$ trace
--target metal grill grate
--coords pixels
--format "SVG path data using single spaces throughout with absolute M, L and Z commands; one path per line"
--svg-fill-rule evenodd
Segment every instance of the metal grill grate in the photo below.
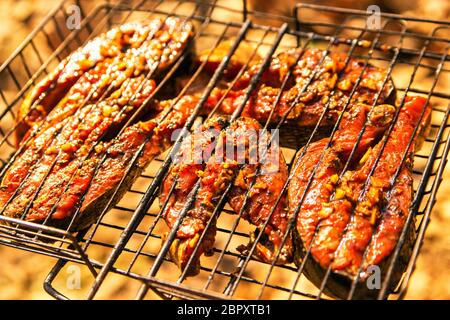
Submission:
M 382 14 L 381 29 L 366 29 L 365 24 L 367 16 L 366 12 L 308 5 L 297 5 L 293 11 L 293 18 L 248 11 L 245 0 L 238 11 L 218 1 L 207 2 L 189 1 L 162 1 L 130 1 L 106 2 L 96 7 L 87 15 L 83 1 L 75 2 L 82 10 L 81 29 L 71 30 L 66 28 L 67 9 L 71 2 L 65 1 L 55 8 L 36 30 L 0 69 L 0 73 L 6 84 L 1 92 L 2 104 L 0 122 L 1 136 L 0 145 L 4 171 L 14 153 L 10 124 L 15 118 L 15 111 L 27 91 L 65 56 L 87 40 L 117 24 L 127 21 L 175 15 L 196 24 L 196 44 L 198 50 L 214 48 L 224 39 L 232 39 L 233 44 L 230 51 L 209 82 L 185 129 L 190 130 L 197 115 L 209 94 L 221 78 L 226 65 L 239 46 L 249 43 L 265 58 L 261 68 L 248 89 L 248 97 L 270 61 L 272 54 L 299 46 L 303 48 L 318 47 L 328 52 L 338 50 L 363 60 L 366 68 L 369 63 L 386 68 L 388 72 L 383 87 L 392 74 L 395 84 L 402 74 L 404 81 L 396 88 L 402 104 L 407 93 L 417 93 L 425 96 L 434 106 L 432 127 L 424 146 L 414 159 L 414 200 L 407 223 L 412 223 L 412 216 L 417 215 L 415 246 L 402 282 L 394 292 L 389 292 L 390 277 L 406 234 L 406 226 L 398 247 L 391 260 L 388 275 L 384 280 L 379 298 L 385 298 L 391 293 L 398 298 L 404 295 L 421 245 L 449 150 L 449 110 L 450 94 L 442 84 L 448 73 L 448 48 L 450 40 L 445 35 L 450 23 L 409 18 L 395 15 Z M 282 266 L 260 262 L 251 258 L 252 247 L 249 254 L 244 255 L 235 248 L 240 244 L 248 242 L 248 233 L 252 228 L 239 215 L 221 214 L 231 212 L 223 198 L 216 211 L 218 231 L 213 257 L 203 257 L 201 271 L 197 277 L 187 278 L 165 257 L 176 230 L 172 230 L 161 249 L 161 235 L 167 230 L 160 216 L 158 198 L 158 188 L 170 165 L 171 157 L 169 151 L 157 158 L 131 188 L 119 204 L 109 212 L 103 211 L 97 223 L 90 229 L 78 234 L 3 216 L 10 224 L 0 226 L 0 243 L 14 247 L 60 258 L 46 280 L 45 289 L 56 298 L 65 298 L 53 287 L 53 282 L 68 261 L 81 263 L 87 267 L 95 278 L 87 296 L 93 298 L 112 274 L 143 284 L 137 294 L 138 299 L 155 293 L 163 298 L 326 298 L 322 291 L 329 275 L 324 278 L 322 290 L 314 287 L 303 275 L 303 265 L 298 268 L 292 265 Z M 320 19 L 334 15 L 339 24 L 302 18 L 310 11 Z M 427 25 L 431 35 L 418 34 L 407 27 L 411 24 Z M 161 82 L 161 89 L 187 57 L 183 55 Z M 180 95 L 188 88 L 204 66 L 200 65 Z M 286 159 L 289 163 L 296 150 L 283 149 Z M 318 124 L 306 143 L 306 149 L 317 136 Z M 277 27 L 258 24 L 262 20 Z M 251 56 L 242 72 L 256 56 Z M 233 116 L 238 116 L 245 102 Z M 45 237 L 57 242 L 41 241 Z M 38 60 L 33 67 L 30 59 Z M 419 75 L 425 79 L 419 83 Z

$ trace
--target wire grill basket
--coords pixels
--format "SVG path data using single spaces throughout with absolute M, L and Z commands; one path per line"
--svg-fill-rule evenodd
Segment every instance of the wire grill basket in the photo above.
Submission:
M 416 215 L 414 248 L 402 280 L 395 290 L 391 289 L 391 273 L 399 258 L 399 252 L 406 236 L 406 227 L 394 254 L 389 261 L 389 271 L 383 282 L 378 298 L 396 297 L 400 298 L 404 295 L 420 249 L 447 159 L 450 129 L 449 112 L 450 95 L 444 81 L 449 76 L 448 39 L 449 22 L 410 18 L 392 14 L 381 14 L 378 28 L 369 28 L 366 22 L 369 12 L 301 4 L 296 5 L 290 17 L 248 10 L 246 1 L 229 4 L 221 1 L 111 1 L 99 2 L 94 6 L 88 1 L 65 1 L 59 4 L 1 67 L 0 72 L 3 82 L 0 92 L 0 154 L 4 172 L 15 153 L 12 137 L 17 109 L 28 90 L 72 51 L 93 37 L 117 24 L 156 17 L 177 16 L 196 25 L 195 43 L 198 51 L 217 47 L 223 41 L 229 39 L 232 44 L 229 52 L 204 89 L 200 100 L 185 128 L 191 130 L 195 118 L 211 91 L 221 78 L 228 63 L 239 46 L 249 44 L 264 58 L 263 66 L 255 79 L 255 83 L 260 78 L 272 55 L 296 47 L 317 47 L 330 51 L 342 51 L 365 62 L 386 68 L 394 80 L 400 101 L 407 93 L 422 95 L 434 106 L 431 128 L 421 151 L 414 156 L 414 198 L 406 225 L 411 224 Z M 180 273 L 166 256 L 176 228 L 171 231 L 161 248 L 161 237 L 167 230 L 159 210 L 158 189 L 168 170 L 171 159 L 169 150 L 155 159 L 133 185 L 121 201 L 111 210 L 102 212 L 97 222 L 88 230 L 76 233 L 1 215 L 0 219 L 9 223 L 0 225 L 0 244 L 59 258 L 45 282 L 44 288 L 56 298 L 67 298 L 54 287 L 54 282 L 68 262 L 80 263 L 90 271 L 93 281 L 87 293 L 87 298 L 94 298 L 104 283 L 112 277 L 125 277 L 137 286 L 136 297 L 141 298 L 158 296 L 165 299 L 175 298 L 276 298 L 280 299 L 327 298 L 322 289 L 314 287 L 303 275 L 304 270 L 293 265 L 282 266 L 260 262 L 236 249 L 240 244 L 249 242 L 248 234 L 252 227 L 222 203 L 216 213 L 218 232 L 213 256 L 202 258 L 201 274 L 191 279 Z M 74 5 L 80 10 L 80 22 L 74 30 L 67 22 Z M 297 150 L 284 148 L 283 153 L 289 163 Z M 167 79 L 176 72 L 181 63 L 176 63 L 168 74 Z M 418 28 L 428 30 L 428 34 L 415 32 Z M 314 140 L 315 130 L 309 140 Z

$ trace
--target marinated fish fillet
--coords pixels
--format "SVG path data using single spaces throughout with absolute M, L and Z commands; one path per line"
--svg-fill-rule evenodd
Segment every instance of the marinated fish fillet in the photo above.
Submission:
M 0 203 L 4 205 L 20 185 L 36 163 L 40 160 L 53 143 L 56 137 L 60 136 L 63 130 L 66 134 L 76 127 L 72 126 L 68 127 L 66 119 L 70 118 L 72 112 L 76 112 L 83 104 L 87 104 L 86 110 L 93 110 L 96 99 L 87 99 L 92 85 L 99 81 L 98 76 L 99 72 L 105 72 L 107 68 L 107 64 L 99 64 L 82 76 L 74 86 L 70 89 L 68 94 L 50 113 L 45 119 L 46 123 L 39 122 L 29 129 L 25 135 L 24 140 L 17 151 L 17 155 L 3 177 L 0 192 L 1 194 L 0 198 L 7 200 Z M 76 116 L 76 121 L 82 121 L 82 117 L 86 116 L 88 111 Z M 12 179 L 17 183 L 11 184 Z
M 120 89 L 115 92 L 107 99 L 95 105 L 87 105 L 77 110 L 73 116 L 55 126 L 50 127 L 47 131 L 52 134 L 40 135 L 32 141 L 31 148 L 27 148 L 14 163 L 3 179 L 0 191 L 0 197 L 3 214 L 11 217 L 33 219 L 33 214 L 24 216 L 26 210 L 34 202 L 40 210 L 51 209 L 51 204 L 47 209 L 46 199 L 61 194 L 68 177 L 63 178 L 67 170 L 74 170 L 74 163 L 85 158 L 89 151 L 107 131 L 118 127 L 126 121 L 135 109 L 139 108 L 154 90 L 155 86 L 154 82 L 150 80 L 145 81 L 145 86 L 138 92 L 141 82 L 145 79 L 141 77 L 127 80 Z M 41 141 L 42 136 L 48 139 L 45 144 L 41 145 L 41 149 L 35 147 L 35 141 Z M 133 104 L 128 104 L 129 97 L 133 95 L 137 96 Z
M 289 79 L 271 119 L 272 124 L 278 122 L 285 114 L 289 113 L 286 124 L 293 124 L 299 128 L 313 126 L 317 124 L 328 100 L 332 99 L 329 109 L 321 125 L 333 125 L 345 104 L 361 73 L 362 79 L 353 96 L 350 104 L 361 103 L 374 103 L 377 92 L 381 92 L 377 101 L 392 100 L 395 93 L 393 83 L 389 80 L 382 89 L 381 84 L 387 75 L 385 70 L 379 69 L 369 65 L 363 74 L 363 61 L 351 59 L 345 70 L 345 54 L 331 54 L 327 55 L 316 76 L 306 91 L 297 98 L 302 88 L 306 83 L 308 78 L 323 56 L 324 52 L 316 49 L 308 49 L 303 52 L 294 50 L 275 56 L 268 70 L 264 72 L 260 82 L 245 106 L 242 115 L 253 118 L 264 124 L 268 121 L 283 81 L 292 66 L 294 71 Z M 227 115 L 232 114 L 241 103 L 251 79 L 259 71 L 259 63 L 254 63 L 234 85 L 231 91 L 227 93 L 226 84 L 221 82 L 213 91 L 204 107 L 204 112 L 207 114 L 216 107 L 219 101 L 224 98 L 223 102 L 219 107 L 218 112 Z M 257 246 L 257 256 L 266 261 L 271 261 L 277 249 L 286 228 L 287 214 L 283 205 L 285 200 L 283 196 L 275 211 L 262 239 L 267 240 L 265 248 L 262 241 Z M 273 192 L 263 193 L 256 193 L 252 190 L 247 206 L 250 210 L 244 210 L 244 218 L 257 225 L 270 213 L 269 207 L 273 205 L 279 193 Z M 238 185 L 233 188 L 229 201 L 233 209 L 238 213 L 241 208 L 245 193 L 249 186 L 249 180 L 246 175 L 251 176 L 256 172 L 256 166 L 246 166 L 237 176 Z M 288 242 L 281 255 L 278 263 L 290 262 L 291 240 L 288 236 Z M 271 186 L 267 189 L 280 187 L 285 179 L 284 174 L 278 173 L 278 177 L 272 177 Z M 213 53 L 212 63 L 207 63 L 207 69 L 210 73 L 215 69 L 221 49 Z M 235 75 L 242 66 L 245 59 L 234 59 L 234 64 L 229 73 Z M 188 96 L 197 97 L 196 90 L 202 90 L 201 79 L 200 84 L 194 85 Z M 257 187 L 264 184 L 259 176 L 256 183 Z M 255 208 L 261 209 L 260 213 L 255 215 Z M 297 56 L 301 53 L 300 58 L 296 63 Z M 363 140 L 362 145 L 370 142 Z M 269 231 L 272 226 L 274 231 Z M 198 59 L 202 62 L 202 56 Z M 347 143 L 348 147 L 353 147 Z
M 304 198 L 298 215 L 296 231 L 301 242 L 302 247 L 309 248 L 318 224 L 329 210 L 326 206 L 332 194 L 335 185 L 346 161 L 347 161 L 361 131 L 367 121 L 367 125 L 360 142 L 351 161 L 355 162 L 382 135 L 392 119 L 395 108 L 389 105 L 377 105 L 371 113 L 369 105 L 360 104 L 345 114 L 341 123 L 333 138 L 329 148 L 326 148 L 330 141 L 329 137 L 310 144 L 306 150 L 302 149 L 298 152 L 292 168 L 297 168 L 292 176 L 288 191 L 290 211 L 294 214 L 300 201 Z M 310 178 L 312 181 L 305 195 L 304 194 Z M 313 178 L 311 176 L 315 167 L 319 163 Z
M 135 24 L 130 24 L 115 28 L 106 33 L 99 36 L 77 50 L 64 60 L 31 90 L 20 107 L 18 112 L 19 126 L 16 131 L 17 143 L 21 141 L 25 133 L 32 125 L 42 121 L 50 110 L 64 97 L 67 92 L 86 71 L 92 68 L 101 61 L 117 56 L 125 47 L 129 45 L 132 38 L 125 35 L 131 35 L 138 31 Z
M 194 248 L 198 245 L 200 237 L 212 216 L 213 221 L 204 239 L 200 245 L 187 273 L 189 275 L 194 275 L 198 273 L 200 265 L 199 259 L 202 254 L 211 255 L 216 231 L 214 211 L 220 199 L 224 194 L 228 186 L 232 181 L 239 169 L 237 158 L 238 152 L 229 152 L 236 149 L 240 143 L 241 148 L 246 147 L 245 153 L 253 152 L 248 149 L 251 144 L 249 139 L 256 139 L 255 133 L 260 127 L 259 123 L 255 120 L 248 118 L 240 118 L 232 123 L 218 135 L 216 145 L 213 151 L 209 157 L 205 159 L 206 164 L 204 170 L 199 173 L 200 187 L 196 195 L 194 203 L 187 213 L 177 231 L 177 238 L 183 239 L 173 242 L 170 252 L 175 262 L 184 270 L 189 259 L 192 255 Z M 184 204 L 187 199 L 183 199 Z
M 194 101 L 188 108 L 184 100 L 190 97 L 186 97 L 173 105 L 172 101 L 166 101 L 154 109 L 163 108 L 160 112 L 149 120 L 140 122 L 125 129 L 123 133 L 109 143 L 105 143 L 93 156 L 88 159 L 76 173 L 57 205 L 55 212 L 52 216 L 53 223 L 67 223 L 77 212 L 73 225 L 73 229 L 81 229 L 90 225 L 106 207 L 109 202 L 109 207 L 114 206 L 151 161 L 174 143 L 174 134 L 185 125 L 195 106 Z
M 37 195 L 30 210 L 25 218 L 30 221 L 40 221 L 45 219 L 52 210 L 58 199 L 63 196 L 65 188 L 83 161 L 95 152 L 101 151 L 103 147 L 99 140 L 106 134 L 114 136 L 137 108 L 138 110 L 155 89 L 155 83 L 151 80 L 146 80 L 142 77 L 132 78 L 124 82 L 122 94 L 118 97 L 114 94 L 106 100 L 102 101 L 89 113 L 89 117 L 82 123 L 73 123 L 76 128 L 67 138 L 62 134 L 47 151 L 38 168 L 44 172 L 50 171 Z M 13 202 L 4 213 L 10 213 L 13 207 L 20 214 L 20 205 L 14 205 L 15 198 Z M 33 175 L 31 180 L 40 183 L 43 179 Z M 50 170 L 50 166 L 58 156 L 58 163 Z M 26 195 L 24 186 L 18 199 Z M 133 103 L 128 103 L 130 96 L 134 96 Z M 65 152 L 59 154 L 60 149 Z M 83 112 L 84 107 L 78 111 Z M 36 191 L 31 188 L 31 192 Z M 27 186 L 32 185 L 28 182 Z
M 373 105 L 378 94 L 377 104 L 387 103 L 391 104 L 395 103 L 396 89 L 386 70 L 368 64 L 364 70 L 364 61 L 354 58 L 350 58 L 346 66 L 346 54 L 340 53 L 330 53 L 324 57 L 325 51 L 317 49 L 293 49 L 274 56 L 269 67 L 263 74 L 255 89 L 246 103 L 241 115 L 254 118 L 264 125 L 268 122 L 271 127 L 276 126 L 282 119 L 286 119 L 280 127 L 280 141 L 283 146 L 298 148 L 306 143 L 315 126 L 319 125 L 315 136 L 319 138 L 326 137 L 330 132 L 340 113 L 346 104 L 354 105 L 360 103 Z M 261 60 L 257 58 L 228 91 L 231 79 L 221 79 L 213 90 L 204 107 L 204 113 L 207 114 L 213 110 L 226 115 L 232 114 L 242 103 L 251 80 L 259 70 Z M 188 91 L 189 95 L 198 96 L 198 92 L 203 88 L 220 61 L 219 57 L 224 57 L 224 46 L 214 51 L 207 64 L 203 73 Z M 228 74 L 234 76 L 245 66 L 249 55 L 246 49 L 234 58 Z M 202 54 L 197 57 L 198 63 L 205 61 L 206 55 Z M 292 68 L 292 72 L 281 92 L 282 84 Z M 314 78 L 309 82 L 317 65 L 319 66 Z M 280 94 L 280 100 L 273 109 Z M 182 78 L 178 83 L 183 86 Z M 305 91 L 303 87 L 309 83 Z M 386 77 L 386 84 L 382 87 Z M 319 122 L 324 112 L 323 119 Z
M 331 98 L 329 109 L 320 125 L 325 126 L 333 125 L 347 101 L 353 88 L 357 84 L 357 80 L 362 73 L 362 79 L 356 89 L 351 101 L 352 105 L 359 103 L 372 105 L 375 101 L 376 95 L 380 92 L 378 103 L 394 102 L 395 98 L 395 90 L 392 81 L 388 80 L 386 85 L 381 89 L 383 80 L 387 75 L 387 71 L 370 65 L 363 71 L 364 62 L 357 59 L 351 58 L 345 68 L 345 54 L 335 53 L 328 54 L 320 66 L 316 75 L 307 88 L 305 92 L 301 93 L 302 88 L 306 85 L 314 70 L 321 60 L 325 52 L 318 49 L 308 49 L 303 52 L 298 49 L 279 54 L 273 58 L 269 67 L 264 73 L 257 87 L 253 92 L 243 111 L 242 116 L 252 117 L 264 124 L 268 120 L 277 97 L 280 93 L 281 86 L 291 67 L 293 67 L 293 71 L 281 95 L 281 100 L 277 105 L 270 122 L 277 123 L 287 114 L 287 124 L 292 124 L 298 127 L 308 127 L 315 126 L 324 110 L 327 103 Z M 259 64 L 253 64 L 236 83 L 224 100 L 219 109 L 223 114 L 231 114 L 242 102 L 251 78 L 259 71 Z M 226 94 L 226 90 L 217 88 L 212 93 L 206 108 L 213 108 L 220 99 Z
M 94 103 L 107 97 L 122 85 L 125 80 L 131 77 L 136 77 L 152 68 L 160 72 L 170 64 L 167 57 L 169 53 L 161 49 L 164 45 L 173 46 L 170 36 L 174 31 L 169 28 L 171 19 L 165 22 L 158 18 L 147 25 L 141 25 L 140 32 L 127 48 L 125 52 L 121 52 L 113 59 L 109 59 L 99 63 L 93 68 L 85 72 L 51 111 L 46 116 L 26 133 L 25 138 L 35 138 L 53 126 L 59 127 L 54 135 L 59 134 L 68 118 L 73 116 L 80 107 L 91 105 L 87 110 L 95 109 Z M 36 161 L 41 158 L 43 151 L 47 149 L 52 141 L 52 137 L 48 135 L 48 139 L 42 145 L 41 150 L 33 148 L 32 157 L 28 157 L 26 162 L 27 166 L 20 169 L 24 171 L 28 170 Z M 172 41 L 180 40 L 182 44 L 172 57 L 173 60 L 186 46 L 190 36 L 188 32 L 180 32 Z M 86 118 L 91 117 L 87 111 L 82 115 Z M 22 154 L 26 152 L 28 146 L 24 144 Z M 28 139 L 23 139 L 29 143 Z
M 205 168 L 201 174 L 200 181 L 200 186 L 195 198 L 194 204 L 181 223 L 179 231 L 182 235 L 188 235 L 191 240 L 194 248 L 201 234 L 212 217 L 212 225 L 209 229 L 208 245 L 207 247 L 203 244 L 194 259 L 189 270 L 189 275 L 197 274 L 200 266 L 199 257 L 203 254 L 202 249 L 206 253 L 211 253 L 215 232 L 215 225 L 217 214 L 214 214 L 217 206 L 229 187 L 236 177 L 244 163 L 240 162 L 250 158 L 250 155 L 256 154 L 257 131 L 261 128 L 260 124 L 254 119 L 241 117 L 234 121 L 225 129 L 221 131 L 213 154 L 207 159 Z

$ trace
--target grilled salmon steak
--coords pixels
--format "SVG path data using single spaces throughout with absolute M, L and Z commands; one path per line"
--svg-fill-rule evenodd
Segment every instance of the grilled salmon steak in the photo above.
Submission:
M 277 124 L 281 119 L 287 118 L 282 128 L 290 127 L 297 130 L 315 126 L 328 103 L 329 104 L 325 117 L 319 125 L 323 127 L 328 127 L 333 125 L 350 96 L 351 92 L 355 91 L 349 104 L 363 103 L 373 105 L 379 92 L 377 104 L 389 103 L 393 104 L 395 100 L 395 90 L 393 82 L 389 77 L 386 70 L 367 64 L 363 61 L 355 58 L 346 59 L 346 55 L 341 53 L 328 53 L 319 49 L 293 49 L 274 56 L 243 109 L 242 116 L 255 118 L 263 124 L 269 121 L 273 124 Z M 204 111 L 216 110 L 217 101 L 224 100 L 217 108 L 218 112 L 229 115 L 242 103 L 251 80 L 260 69 L 261 58 L 253 60 L 240 78 L 232 84 L 222 81 L 213 90 L 205 106 Z M 211 63 L 207 64 L 205 75 L 193 89 L 189 90 L 189 94 L 196 95 L 196 91 L 201 90 L 218 64 L 220 54 L 226 51 L 222 48 L 219 52 L 214 52 Z M 245 66 L 248 53 L 244 52 L 238 55 L 233 64 L 228 73 L 234 76 Z M 201 55 L 196 57 L 198 65 L 207 58 Z M 281 93 L 281 98 L 273 111 L 274 102 Z M 386 84 L 382 86 L 385 77 L 387 79 Z
M 340 188 L 343 198 L 350 191 L 354 200 L 353 212 L 340 244 L 336 250 L 332 264 L 333 270 L 343 272 L 352 275 L 356 275 L 361 267 L 363 272 L 371 265 L 379 265 L 392 251 L 399 237 L 409 210 L 412 198 L 412 158 L 415 145 L 414 129 L 418 126 L 418 138 L 425 127 L 431 112 L 431 108 L 425 105 L 425 99 L 421 97 L 406 98 L 405 103 L 400 112 L 391 134 L 387 137 L 387 141 L 384 147 L 382 142 L 378 143 L 368 154 L 363 165 L 355 171 L 347 172 L 343 180 L 344 188 Z M 367 258 L 363 262 L 363 255 L 367 248 Z M 350 186 L 350 190 L 346 189 L 346 185 Z M 370 169 L 374 172 L 369 176 Z M 398 177 L 394 174 L 399 170 Z M 406 160 L 402 161 L 404 155 Z
M 191 98 L 185 97 L 178 102 L 172 101 L 159 102 L 155 109 L 163 108 L 157 115 L 146 121 L 142 121 L 125 129 L 123 133 L 110 142 L 106 143 L 87 160 L 83 162 L 81 167 L 73 177 L 66 190 L 60 199 L 53 217 L 65 220 L 72 217 L 76 212 L 76 222 L 77 228 L 85 228 L 95 221 L 99 213 L 99 208 L 106 209 L 114 206 L 151 161 L 170 147 L 174 141 L 173 136 L 177 131 L 183 127 L 195 107 L 195 103 L 186 104 L 185 100 Z M 36 207 L 37 213 L 41 209 Z
M 281 94 L 281 99 L 275 108 L 274 115 L 270 119 L 272 123 L 277 123 L 286 116 L 287 124 L 292 124 L 298 127 L 315 127 L 328 102 L 329 107 L 321 126 L 328 126 L 333 125 L 350 96 L 352 89 L 356 86 L 355 93 L 352 97 L 350 103 L 354 104 L 358 103 L 375 104 L 376 94 L 380 92 L 377 103 L 393 102 L 395 94 L 393 83 L 389 80 L 383 88 L 382 83 L 387 76 L 386 70 L 369 65 L 363 70 L 364 62 L 358 59 L 350 58 L 347 66 L 345 65 L 346 55 L 339 53 L 331 53 L 327 55 L 325 51 L 317 49 L 309 49 L 303 50 L 297 49 L 275 55 L 262 77 L 243 111 L 242 116 L 252 117 L 263 123 L 269 120 L 275 100 L 280 93 L 282 84 L 285 80 L 289 70 L 293 70 Z M 251 79 L 258 72 L 260 65 L 255 62 L 234 85 L 220 106 L 220 111 L 226 114 L 232 113 L 242 102 Z M 226 90 L 216 88 L 211 97 L 211 106 L 215 106 L 215 102 L 222 98 L 226 94 Z M 316 74 L 307 87 L 303 89 L 317 67 Z M 357 79 L 361 76 L 362 80 L 357 84 Z
M 396 95 L 395 87 L 386 70 L 367 64 L 363 61 L 352 57 L 347 59 L 346 55 L 342 53 L 328 53 L 319 49 L 293 49 L 274 56 L 245 105 L 241 115 L 254 118 L 264 125 L 268 122 L 271 127 L 276 127 L 284 118 L 285 120 L 280 127 L 280 143 L 284 146 L 292 148 L 300 147 L 307 141 L 315 126 L 320 125 L 315 136 L 320 138 L 328 136 L 340 113 L 346 104 L 354 105 L 360 103 L 371 105 L 384 103 L 394 104 Z M 205 105 L 203 111 L 207 114 L 213 110 L 221 114 L 230 115 L 243 103 L 251 79 L 256 75 L 260 68 L 261 59 L 257 57 L 236 81 L 228 83 L 226 77 L 214 88 Z M 208 63 L 203 74 L 187 93 L 198 98 L 198 91 L 203 89 L 212 72 L 218 65 L 219 58 L 226 51 L 222 48 L 213 52 L 212 62 Z M 227 75 L 236 75 L 246 64 L 248 55 L 247 50 L 242 50 L 228 70 Z M 205 61 L 205 57 L 201 55 L 196 58 L 198 64 Z M 179 80 L 181 84 L 186 81 Z
M 381 113 L 377 108 L 386 108 L 385 104 L 377 107 L 369 114 L 367 125 L 360 141 L 355 148 L 354 155 L 350 160 L 348 152 L 352 150 L 362 126 L 355 123 L 349 123 L 345 120 L 336 134 L 336 138 L 328 149 L 324 149 L 325 139 L 314 143 L 299 160 L 299 167 L 289 188 L 289 202 L 291 211 L 299 202 L 300 198 L 312 173 L 312 168 L 318 165 L 315 175 L 302 203 L 298 217 L 295 233 L 297 242 L 296 258 L 298 265 L 306 258 L 305 274 L 320 287 L 327 268 L 331 268 L 332 274 L 325 287 L 325 292 L 343 298 L 348 294 L 349 283 L 361 269 L 360 279 L 364 280 L 368 277 L 365 271 L 369 265 L 380 265 L 390 254 L 395 246 L 407 216 L 412 194 L 412 155 L 414 144 L 408 148 L 408 142 L 411 138 L 415 127 L 419 124 L 418 138 L 429 120 L 430 108 L 425 108 L 425 99 L 416 97 L 412 98 L 407 97 L 381 154 L 383 140 L 374 145 L 383 133 L 392 118 L 394 107 L 389 107 Z M 360 285 L 355 295 L 362 298 L 372 294 L 365 285 Z M 394 176 L 399 164 L 402 166 L 397 177 Z M 372 119 L 375 114 L 386 114 L 380 118 Z M 342 172 L 345 162 L 349 171 Z M 406 151 L 406 160 L 403 164 L 401 160 Z M 369 251 L 364 261 L 365 250 Z M 368 182 L 369 173 L 374 170 Z M 420 119 L 423 110 L 424 118 Z M 308 251 L 310 256 L 305 258 Z
M 176 237 L 171 246 L 170 253 L 173 261 L 183 270 L 188 266 L 187 275 L 194 275 L 198 273 L 200 265 L 199 257 L 203 254 L 211 254 L 216 231 L 215 221 L 217 217 L 215 210 L 223 196 L 237 213 L 242 211 L 242 217 L 257 227 L 257 233 L 263 232 L 263 236 L 256 246 L 256 256 L 267 261 L 272 257 L 280 245 L 282 236 L 286 230 L 285 220 L 287 215 L 285 197 L 279 202 L 265 228 L 264 226 L 287 178 L 287 167 L 283 157 L 276 143 L 264 153 L 261 146 L 267 144 L 270 137 L 269 133 L 260 135 L 261 126 L 255 119 L 242 117 L 233 122 L 221 132 L 216 129 L 226 122 L 220 117 L 213 117 L 204 124 L 201 133 L 193 137 L 199 141 L 193 144 L 191 139 L 187 139 L 180 148 L 179 159 L 173 166 L 162 186 L 161 201 L 163 208 L 163 214 L 168 225 L 172 227 L 183 209 L 188 210 L 177 231 Z M 284 249 L 280 262 L 285 263 L 291 259 L 292 248 L 289 243 Z M 185 208 L 188 198 L 194 196 L 191 192 L 197 182 L 199 186 L 192 208 Z M 186 154 L 198 154 L 204 154 L 198 161 L 186 161 Z M 201 242 L 199 241 L 209 222 L 210 224 Z M 250 195 L 246 200 L 245 195 L 250 187 Z M 194 249 L 199 246 L 194 256 Z M 216 131 L 210 130 L 213 125 Z
M 189 23 L 182 23 L 177 17 L 164 19 L 157 19 L 147 22 L 126 24 L 110 31 L 89 42 L 62 62 L 56 71 L 40 82 L 30 93 L 21 107 L 19 128 L 30 127 L 22 139 L 22 128 L 17 133 L 22 140 L 12 160 L 4 170 L 0 190 L 0 200 L 1 214 L 30 221 L 65 227 L 69 223 L 76 229 L 89 225 L 96 211 L 100 213 L 106 198 L 117 185 L 117 181 L 110 179 L 90 181 L 93 166 L 100 175 L 105 173 L 104 165 L 110 165 L 112 170 L 118 170 L 109 174 L 120 180 L 124 169 L 115 165 L 116 158 L 125 167 L 130 164 L 130 153 L 140 143 L 151 141 L 152 146 L 146 144 L 134 172 L 138 172 L 157 154 L 164 151 L 170 144 L 172 132 L 184 124 L 192 109 L 186 105 L 181 109 L 151 100 L 158 79 L 188 48 L 193 35 L 193 26 Z M 126 128 L 122 128 L 132 116 L 149 119 Z M 73 214 L 79 211 L 80 215 L 72 222 Z M 92 187 L 91 193 L 86 194 L 88 187 Z M 130 177 L 127 187 L 133 182 Z M 153 134 L 154 129 L 159 130 L 157 134 Z M 102 196 L 97 192 L 106 192 Z
M 342 121 L 332 140 L 325 138 L 303 148 L 298 152 L 293 164 L 294 172 L 288 190 L 290 211 L 295 214 L 298 204 L 302 202 L 298 215 L 296 233 L 301 240 L 302 245 L 306 248 L 310 246 L 317 226 L 324 215 L 329 209 L 325 205 L 331 196 L 339 175 L 350 155 L 359 135 L 367 120 L 368 124 L 355 153 L 360 155 L 382 135 L 392 119 L 395 108 L 389 105 L 377 105 L 371 113 L 368 105 L 361 104 L 356 106 L 350 111 L 345 113 Z M 359 157 L 355 156 L 353 162 Z
M 288 169 L 284 158 L 279 148 L 279 141 L 267 132 L 262 134 L 258 138 L 257 152 L 259 156 L 258 164 L 249 162 L 241 167 L 237 174 L 232 188 L 228 197 L 228 201 L 232 209 L 237 213 L 242 213 L 242 217 L 257 228 L 255 232 L 250 235 L 251 242 L 247 245 L 249 249 L 253 246 L 257 236 L 261 234 L 260 239 L 256 242 L 255 257 L 270 264 L 280 250 L 276 263 L 281 264 L 291 263 L 293 251 L 290 235 L 282 247 L 282 242 L 288 226 L 287 199 L 283 189 L 288 177 Z

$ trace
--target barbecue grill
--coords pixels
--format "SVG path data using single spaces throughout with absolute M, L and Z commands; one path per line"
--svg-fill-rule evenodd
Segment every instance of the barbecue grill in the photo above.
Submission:
M 234 53 L 242 44 L 251 44 L 264 59 L 260 71 L 250 86 L 247 98 L 270 61 L 272 55 L 298 46 L 304 48 L 314 47 L 345 52 L 350 56 L 362 59 L 367 67 L 369 63 L 389 70 L 384 85 L 392 74 L 401 105 L 407 93 L 423 95 L 433 106 L 431 129 L 421 150 L 414 156 L 414 196 L 405 228 L 398 244 L 389 261 L 388 271 L 382 282 L 378 299 L 402 298 L 406 292 L 431 214 L 450 147 L 449 134 L 450 91 L 443 85 L 444 78 L 450 74 L 448 52 L 450 41 L 446 35 L 449 30 L 450 22 L 420 19 L 392 14 L 381 14 L 378 28 L 366 23 L 371 12 L 303 4 L 297 4 L 292 11 L 292 17 L 249 10 L 246 0 L 233 3 L 217 1 L 101 1 L 94 7 L 87 1 L 64 0 L 54 9 L 0 68 L 3 83 L 0 93 L 0 152 L 3 174 L 16 154 L 12 138 L 17 109 L 28 90 L 44 76 L 68 54 L 89 39 L 125 21 L 142 20 L 147 18 L 176 16 L 197 26 L 195 37 L 197 50 L 216 48 L 223 41 L 229 39 L 232 44 L 226 56 L 203 91 L 202 96 L 184 130 L 191 130 L 201 108 L 211 91 L 221 78 Z M 73 263 L 88 270 L 92 282 L 86 297 L 92 300 L 112 276 L 125 277 L 136 286 L 136 297 L 140 299 L 158 297 L 165 299 L 179 298 L 228 299 L 235 298 L 328 299 L 323 292 L 329 273 L 324 277 L 321 288 L 315 288 L 303 275 L 303 266 L 267 264 L 252 258 L 255 246 L 244 251 L 237 249 L 240 244 L 248 243 L 248 232 L 253 229 L 237 214 L 233 214 L 222 198 L 216 210 L 218 231 L 213 257 L 203 257 L 200 274 L 189 279 L 166 257 L 177 228 L 172 229 L 161 248 L 161 237 L 167 231 L 160 213 L 158 199 L 159 185 L 167 173 L 172 158 L 170 150 L 155 159 L 114 209 L 103 211 L 95 224 L 89 229 L 76 233 L 1 215 L 0 219 L 9 223 L 0 225 L 0 244 L 57 258 L 57 262 L 46 279 L 44 287 L 49 294 L 58 299 L 71 298 L 55 285 L 57 277 L 62 277 L 64 268 Z M 395 289 L 391 288 L 393 268 L 399 261 L 399 254 L 414 216 L 416 217 L 414 248 L 401 281 Z M 157 90 L 163 90 L 177 71 L 190 59 L 186 53 L 170 69 Z M 188 89 L 205 65 L 200 64 L 181 93 Z M 282 148 L 287 161 L 291 161 L 297 149 Z M 413 31 L 417 24 L 431 31 L 428 35 Z M 308 139 L 306 147 L 317 138 L 317 126 Z M 79 24 L 72 25 L 67 21 L 80 13 Z M 174 144 L 181 144 L 183 134 Z M 247 65 L 256 57 L 250 55 Z M 348 299 L 354 297 L 350 289 Z

